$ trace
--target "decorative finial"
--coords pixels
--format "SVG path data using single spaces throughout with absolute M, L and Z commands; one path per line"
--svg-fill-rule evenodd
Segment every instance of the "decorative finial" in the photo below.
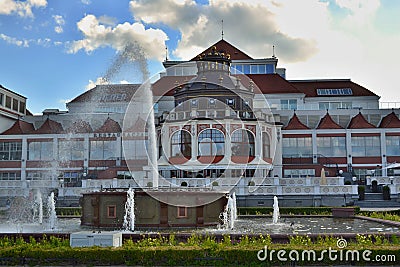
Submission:
M 165 61 L 168 61 L 168 48 L 169 47 L 165 46 Z
M 276 58 L 275 53 L 275 46 L 273 44 L 272 49 L 273 47 L 273 53 L 272 57 L 275 58 Z
M 224 39 L 224 35 L 223 22 L 223 18 L 221 21 L 221 37 L 222 41 Z

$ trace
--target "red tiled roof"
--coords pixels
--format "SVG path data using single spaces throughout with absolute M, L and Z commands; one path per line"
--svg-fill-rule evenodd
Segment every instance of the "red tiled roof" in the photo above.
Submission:
M 38 134 L 58 134 L 63 132 L 63 128 L 61 124 L 58 122 L 51 120 L 49 118 L 33 133 Z
M 277 74 L 247 74 L 246 76 L 252 80 L 257 86 L 263 94 L 279 94 L 292 93 L 303 94 L 298 89 L 286 80 Z M 249 87 L 245 82 L 249 79 L 242 79 L 241 81 L 245 87 Z M 257 93 L 257 91 L 254 92 Z
M 379 125 L 379 128 L 400 128 L 400 122 L 399 118 L 395 113 L 394 111 L 383 117 Z
M 191 75 L 193 76 L 163 76 L 152 85 L 153 96 L 162 96 L 166 95 L 167 96 L 171 96 L 174 94 L 174 90 L 177 85 L 183 85 L 187 83 L 195 76 Z
M 89 123 L 85 121 L 79 120 L 80 121 L 76 121 L 67 129 L 66 130 L 67 133 L 89 133 L 93 132 L 93 130 Z
M 292 117 L 289 121 L 287 125 L 288 126 L 281 128 L 284 130 L 294 130 L 311 129 L 308 127 L 300 121 L 295 112 Z
M 124 132 L 138 132 L 142 130 L 147 131 L 146 123 L 140 116 L 133 124 L 133 125 L 125 129 L 124 128 Z
M 373 124 L 369 123 L 361 113 L 360 111 L 360 113 L 353 117 L 350 121 L 348 126 L 346 127 L 349 129 L 355 129 L 372 128 L 376 128 Z
M 328 111 L 325 116 L 322 118 L 321 118 L 319 123 L 317 127 L 317 129 L 343 129 L 343 127 L 336 123 L 329 114 Z
M 94 132 L 99 133 L 113 133 L 122 132 L 121 128 L 118 122 L 115 121 L 110 118 L 107 118 L 103 125 Z
M 300 91 L 307 95 L 305 97 L 331 97 L 336 95 L 317 95 L 317 89 L 332 89 L 351 88 L 353 95 L 349 96 L 378 96 L 372 92 L 364 87 L 358 84 L 353 82 L 349 79 L 327 80 L 321 80 L 315 79 L 317 80 L 306 80 L 302 81 L 300 80 L 292 81 L 288 81 Z M 342 97 L 348 95 L 337 95 Z
M 223 40 L 220 40 L 216 43 L 212 45 L 208 48 L 191 59 L 191 61 L 194 61 L 198 59 L 198 57 L 204 54 L 211 52 L 212 48 L 215 46 L 218 52 L 222 52 L 226 54 L 230 54 L 231 61 L 232 60 L 239 60 L 252 59 L 252 58 L 242 51 L 235 47 L 233 45 L 222 39 Z
M 35 130 L 33 124 L 21 120 L 17 120 L 11 127 L 2 133 L 2 135 L 24 134 L 28 134 L 33 132 Z

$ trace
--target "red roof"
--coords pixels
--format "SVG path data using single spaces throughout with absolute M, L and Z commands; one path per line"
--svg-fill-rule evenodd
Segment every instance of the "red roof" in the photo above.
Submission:
M 58 122 L 51 120 L 49 118 L 33 133 L 38 134 L 56 134 L 63 133 L 63 129 L 62 125 Z
M 89 123 L 85 121 L 79 120 L 80 121 L 76 121 L 65 131 L 68 133 L 89 133 L 93 132 L 93 130 Z
M 400 122 L 399 118 L 395 113 L 394 111 L 383 117 L 379 125 L 380 128 L 400 128 Z
M 246 76 L 252 80 L 257 86 L 263 94 L 279 94 L 292 93 L 303 94 L 298 89 L 286 80 L 277 74 L 247 74 Z M 246 84 L 247 79 L 242 79 L 241 81 L 245 87 L 248 87 L 248 84 Z M 257 91 L 254 92 L 257 93 Z
M 229 58 L 232 60 L 241 60 L 252 59 L 252 58 L 242 51 L 235 47 L 233 45 L 222 39 L 205 50 L 190 60 L 193 61 L 197 60 L 200 55 L 204 54 L 208 54 L 212 49 L 215 45 L 217 51 L 219 52 L 223 52 L 224 54 L 228 54 L 232 57 Z
M 287 125 L 288 126 L 281 128 L 284 130 L 296 130 L 311 129 L 308 127 L 300 121 L 295 112 L 292 117 L 289 121 Z
M 34 127 L 32 123 L 29 123 L 21 120 L 17 120 L 11 127 L 2 133 L 2 135 L 24 134 L 28 134 L 34 132 Z
M 350 121 L 348 126 L 346 127 L 349 129 L 355 129 L 372 128 L 376 128 L 373 124 L 369 123 L 361 113 L 360 111 L 360 113 L 353 117 Z
M 357 84 L 353 82 L 349 79 L 325 80 L 321 79 L 321 80 L 315 79 L 317 80 L 307 80 L 301 81 L 303 80 L 288 81 L 300 91 L 307 95 L 305 97 L 324 97 L 341 96 L 339 97 L 348 96 L 378 96 L 372 92 L 364 87 Z M 351 95 L 317 95 L 317 89 L 342 89 L 344 88 L 350 88 L 353 94 Z
M 186 84 L 195 76 L 191 75 L 193 76 L 164 76 L 155 82 L 152 86 L 153 95 L 158 96 L 162 96 L 166 95 L 167 96 L 171 96 L 174 94 L 174 90 L 177 86 Z
M 121 128 L 118 122 L 115 121 L 110 118 L 107 118 L 103 125 L 94 132 L 99 133 L 113 133 L 122 132 Z
M 328 111 L 325 116 L 322 118 L 321 118 L 319 123 L 317 127 L 317 129 L 343 129 L 343 127 L 336 123 L 329 114 Z

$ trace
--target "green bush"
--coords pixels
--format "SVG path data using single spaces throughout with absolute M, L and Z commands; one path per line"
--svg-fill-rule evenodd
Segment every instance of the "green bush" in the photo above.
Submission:
M 332 214 L 332 207 L 280 207 L 279 211 L 282 216 L 284 214 L 289 215 L 328 215 Z M 273 212 L 273 208 L 271 207 L 239 207 L 237 212 L 241 215 L 271 215 Z M 360 209 L 359 207 L 347 207 L 350 208 L 354 208 L 356 213 L 358 213 Z
M 56 212 L 57 216 L 81 216 L 82 209 L 80 208 L 82 207 L 56 207 Z
M 31 239 L 27 242 L 20 237 L 14 238 L 6 237 L 0 238 L 0 265 L 108 265 L 171 266 L 261 266 L 280 265 L 289 263 L 279 262 L 275 254 L 272 260 L 258 261 L 257 252 L 267 246 L 269 251 L 285 250 L 287 256 L 289 251 L 297 250 L 301 255 L 302 251 L 313 249 L 319 255 L 325 250 L 331 247 L 335 249 L 338 238 L 323 236 L 313 240 L 306 235 L 295 235 L 291 237 L 289 244 L 273 244 L 269 236 L 249 237 L 245 235 L 240 238 L 240 243 L 232 242 L 230 235 L 224 235 L 222 240 L 217 241 L 214 236 L 200 235 L 193 234 L 185 243 L 176 244 L 174 236 L 168 238 L 160 236 L 154 238 L 144 236 L 141 241 L 126 240 L 122 247 L 114 248 L 91 247 L 85 248 L 71 248 L 66 240 L 60 238 L 43 236 L 40 240 Z M 396 257 L 396 261 L 381 262 L 382 264 L 395 265 L 400 262 L 400 248 L 397 236 L 393 234 L 392 238 L 376 235 L 357 235 L 355 241 L 349 241 L 346 249 L 352 250 L 357 249 L 361 251 L 367 249 L 372 251 L 371 259 L 376 255 L 392 255 Z M 305 261 L 297 262 L 301 265 L 317 264 L 322 265 L 328 265 L 350 264 L 350 262 L 343 262 L 338 257 L 336 261 L 330 261 L 326 256 L 322 262 Z M 369 264 L 362 259 L 356 264 Z

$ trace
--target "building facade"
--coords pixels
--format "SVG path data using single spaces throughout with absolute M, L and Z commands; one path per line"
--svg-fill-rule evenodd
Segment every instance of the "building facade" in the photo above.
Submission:
M 285 69 L 277 67 L 278 60 L 274 55 L 270 58 L 254 59 L 225 40 L 221 40 L 186 62 L 164 61 L 166 69 L 147 91 L 145 85 L 99 85 L 77 97 L 67 104 L 68 111 L 46 110 L 39 116 L 25 114 L 25 98 L 20 98 L 16 112 L 24 111 L 5 127 L 0 137 L 0 196 L 3 202 L 13 196 L 28 196 L 32 190 L 57 191 L 60 203 L 75 205 L 82 193 L 106 187 L 138 187 L 142 188 L 163 187 L 204 187 L 237 193 L 241 205 L 271 205 L 274 194 L 280 197 L 289 205 L 343 205 L 357 199 L 357 185 L 370 185 L 373 181 L 390 186 L 392 198 L 396 198 L 400 188 L 400 174 L 395 163 L 400 161 L 400 130 L 399 109 L 380 109 L 378 96 L 366 88 L 347 79 L 317 80 L 286 80 Z M 152 104 L 146 104 L 147 92 L 152 90 Z

